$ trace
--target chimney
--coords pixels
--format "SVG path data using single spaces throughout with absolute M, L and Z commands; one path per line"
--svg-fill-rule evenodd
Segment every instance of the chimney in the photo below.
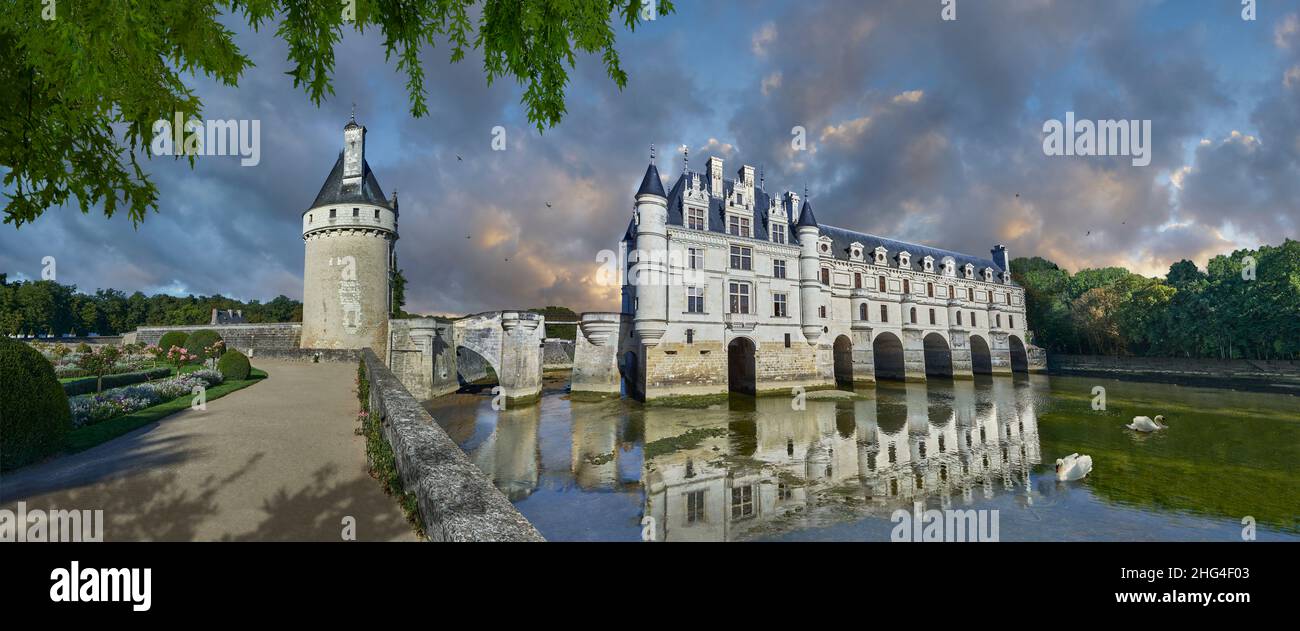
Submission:
M 715 156 L 711 156 L 707 162 L 707 170 L 710 181 L 711 196 L 720 197 L 724 195 L 723 186 L 723 160 Z
M 754 167 L 744 164 L 738 172 L 739 180 L 738 186 L 743 192 L 744 199 L 743 202 L 746 206 L 752 206 L 754 201 L 755 181 L 755 171 Z
M 1002 271 L 1009 272 L 1009 258 L 1006 247 L 1004 245 L 998 244 L 991 249 L 992 259 L 994 263 L 1000 267 Z

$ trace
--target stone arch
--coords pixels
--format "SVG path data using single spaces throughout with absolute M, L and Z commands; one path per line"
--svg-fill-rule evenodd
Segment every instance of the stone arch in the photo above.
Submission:
M 931 376 L 952 378 L 953 374 L 953 361 L 951 349 L 948 342 L 940 333 L 930 333 L 923 338 L 925 365 L 925 370 L 927 377 Z
M 728 369 L 728 387 L 730 391 L 748 394 L 756 394 L 756 347 L 753 341 L 746 337 L 739 336 L 732 339 L 727 345 Z
M 1028 372 L 1028 364 L 1027 351 L 1023 342 L 1016 335 L 1007 336 L 1010 349 L 1010 360 L 1012 371 L 1026 373 Z
M 515 311 L 501 311 L 476 314 L 453 322 L 453 337 L 459 357 L 462 347 L 483 358 L 496 374 L 499 385 L 508 402 L 533 402 L 541 392 L 542 346 L 544 319 L 539 314 Z
M 855 378 L 853 368 L 853 351 L 852 342 L 848 336 L 840 335 L 833 342 L 833 354 L 834 376 L 836 383 L 840 385 L 852 385 Z
M 902 341 L 894 334 L 890 332 L 881 332 L 874 338 L 872 346 L 873 352 L 875 376 L 877 380 L 905 380 L 905 371 L 904 354 Z
M 465 345 L 457 345 L 455 349 L 456 361 L 456 370 L 457 380 L 461 386 L 477 383 L 485 383 L 489 380 L 493 383 L 499 383 L 500 375 L 498 367 L 492 360 L 473 348 Z
M 973 374 L 992 374 L 993 370 L 992 365 L 992 353 L 987 341 L 978 335 L 970 335 L 969 342 L 971 351 L 972 367 Z

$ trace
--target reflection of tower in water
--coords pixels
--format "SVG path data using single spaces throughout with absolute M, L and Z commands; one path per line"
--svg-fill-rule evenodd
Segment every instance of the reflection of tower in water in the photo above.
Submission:
M 490 436 L 474 450 L 471 456 L 475 463 L 512 502 L 527 498 L 537 487 L 539 479 L 540 461 L 538 434 L 541 412 L 540 406 L 527 406 L 517 409 L 501 410 L 498 414 L 495 428 Z

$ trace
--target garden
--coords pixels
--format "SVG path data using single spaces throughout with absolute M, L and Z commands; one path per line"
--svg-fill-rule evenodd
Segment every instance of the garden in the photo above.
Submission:
M 187 408 L 201 392 L 206 402 L 252 384 L 267 376 L 263 371 L 251 367 L 248 357 L 236 350 L 228 350 L 219 334 L 207 329 L 190 332 L 168 332 L 156 344 L 98 345 L 84 344 L 72 345 L 46 341 L 27 343 L 0 336 L 0 382 L 6 385 L 0 392 L 0 469 L 7 470 L 34 462 L 56 453 L 80 451 Z

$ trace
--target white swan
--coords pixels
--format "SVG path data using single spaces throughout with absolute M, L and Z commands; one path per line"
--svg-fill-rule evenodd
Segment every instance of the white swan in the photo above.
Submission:
M 1081 479 L 1087 476 L 1090 472 L 1092 468 L 1092 461 L 1091 456 L 1074 453 L 1062 459 L 1056 460 L 1056 476 L 1059 481 L 1072 481 Z
M 1161 415 L 1157 415 L 1154 420 L 1145 416 L 1135 416 L 1130 424 L 1126 426 L 1129 429 L 1141 432 L 1153 432 L 1168 427 L 1162 423 L 1164 417 Z

